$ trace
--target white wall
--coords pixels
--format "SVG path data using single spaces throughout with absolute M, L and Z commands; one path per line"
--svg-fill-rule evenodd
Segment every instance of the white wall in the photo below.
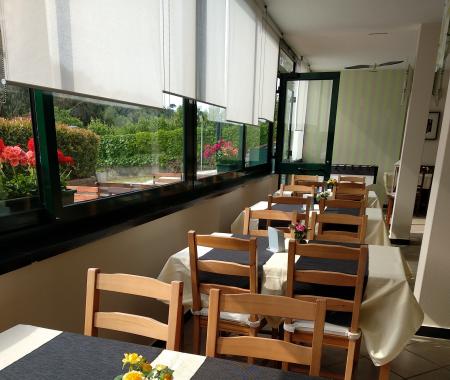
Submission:
M 191 207 L 114 235 L 0 276 L 0 332 L 19 323 L 30 324 L 67 331 L 82 332 L 84 319 L 85 286 L 86 272 L 89 267 L 98 267 L 107 272 L 122 272 L 155 277 L 157 276 L 170 255 L 187 246 L 187 231 L 193 229 L 201 233 L 210 233 L 216 231 L 228 232 L 232 222 L 243 208 L 264 199 L 277 188 L 277 176 L 269 176 L 250 181 L 246 184 L 220 196 L 198 201 Z M 123 297 L 119 295 L 109 296 L 104 298 L 104 307 L 120 306 L 120 311 L 127 311 L 155 316 L 163 314 L 164 307 L 137 297 Z

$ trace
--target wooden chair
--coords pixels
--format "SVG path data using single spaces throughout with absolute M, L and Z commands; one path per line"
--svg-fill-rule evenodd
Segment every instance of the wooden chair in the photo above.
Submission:
M 234 294 L 245 293 L 254 294 L 258 293 L 258 289 L 257 260 L 256 256 L 257 244 L 254 237 L 249 240 L 232 237 L 227 237 L 208 235 L 198 235 L 193 231 L 188 231 L 188 238 L 190 259 L 192 294 L 193 299 L 192 312 L 194 316 L 194 326 L 193 330 L 194 348 L 194 353 L 198 354 L 200 350 L 201 333 L 201 329 L 207 326 L 209 310 L 205 307 L 202 307 L 201 294 L 209 295 L 212 289 L 221 289 L 225 295 L 229 293 Z M 252 315 L 241 314 L 237 316 L 233 316 L 228 314 L 222 314 L 218 328 L 220 331 L 254 336 L 263 325 L 256 316 Z M 214 260 L 198 260 L 197 246 L 199 246 L 235 251 L 236 255 L 248 254 L 248 265 Z M 201 282 L 199 273 L 201 271 L 215 274 L 240 276 L 248 278 L 248 288 L 212 283 L 207 283 Z
M 294 224 L 299 221 L 306 218 L 306 214 L 299 214 L 295 211 L 289 212 L 280 211 L 276 210 L 252 210 L 249 208 L 245 208 L 244 215 L 244 219 L 243 234 L 247 235 L 258 236 L 263 236 L 268 237 L 268 232 L 267 227 L 270 223 L 270 221 L 282 221 L 289 222 L 289 224 Z M 254 220 L 266 220 L 266 229 L 252 229 L 251 222 L 252 218 Z M 283 228 L 279 228 L 285 231 L 285 237 L 289 238 L 293 236 L 289 226 L 288 228 Z
M 368 194 L 368 190 L 364 184 L 352 183 L 337 183 L 334 189 L 334 199 L 342 199 L 358 201 L 364 200 L 367 205 Z
M 297 183 L 297 181 L 309 181 L 318 182 L 319 180 L 319 176 L 315 175 L 297 175 L 293 174 L 292 176 L 291 174 L 291 185 L 296 185 Z
M 183 283 L 178 281 L 174 281 L 168 284 L 152 278 L 126 274 L 102 274 L 98 268 L 89 268 L 87 275 L 86 302 L 84 334 L 88 336 L 97 336 L 99 328 L 120 331 L 165 341 L 167 349 L 176 351 L 180 350 L 183 309 L 182 305 Z M 100 291 L 107 291 L 135 295 L 157 299 L 169 303 L 168 325 L 151 318 L 143 316 L 117 312 L 99 312 L 99 303 Z
M 272 206 L 275 204 L 281 204 L 297 206 L 302 206 L 305 212 L 298 212 L 297 218 L 304 221 L 306 227 L 308 227 L 309 217 L 310 213 L 310 209 L 312 202 L 311 198 L 296 197 L 294 196 L 292 197 L 274 196 L 270 194 L 268 196 L 268 210 L 272 210 Z M 267 224 L 270 225 L 270 219 Z
M 336 208 L 351 209 L 355 209 L 359 210 L 359 215 L 361 216 L 365 215 L 366 211 L 366 205 L 364 201 L 357 201 L 342 199 L 321 199 L 319 202 L 319 207 L 320 213 L 324 213 L 326 208 Z
M 361 335 L 359 328 L 359 319 L 360 309 L 363 293 L 364 280 L 368 259 L 368 248 L 365 244 L 357 248 L 351 248 L 342 246 L 315 244 L 298 244 L 293 240 L 289 241 L 286 296 L 302 300 L 313 300 L 319 295 L 308 293 L 314 290 L 314 285 L 318 285 L 320 289 L 320 297 L 325 297 L 327 312 L 347 312 L 349 317 L 344 325 L 326 322 L 323 345 L 347 349 L 347 358 L 344 379 L 348 380 L 352 379 L 352 374 L 358 360 Z M 328 268 L 324 270 L 302 270 L 296 269 L 296 255 L 300 255 L 302 259 L 311 260 L 317 258 L 322 259 L 343 260 L 354 262 L 355 274 L 348 274 L 333 271 Z M 285 340 L 297 342 L 311 342 L 313 338 L 312 330 L 316 327 L 308 321 L 289 321 L 285 325 Z M 308 294 L 296 294 L 296 282 L 302 283 Z M 340 288 L 339 293 L 333 292 L 328 296 L 323 293 L 328 293 L 333 286 L 345 287 L 344 293 Z M 330 374 L 322 373 L 326 377 Z M 324 286 L 329 288 L 324 290 Z
M 256 358 L 286 362 L 310 366 L 309 373 L 312 376 L 318 375 L 320 371 L 321 350 L 323 335 L 323 330 L 326 304 L 323 299 L 318 299 L 314 302 L 302 301 L 280 296 L 264 295 L 253 295 L 247 294 L 239 295 L 223 294 L 219 289 L 213 289 L 210 294 L 209 305 L 210 312 L 207 333 L 206 356 L 213 357 L 219 354 L 241 356 L 251 356 Z M 219 313 L 222 312 L 260 314 L 265 316 L 301 319 L 314 321 L 313 339 L 311 347 L 296 345 L 292 343 L 275 339 L 245 336 L 235 337 L 218 337 Z
M 304 195 L 310 196 L 314 196 L 316 191 L 316 187 L 315 186 L 293 185 L 289 185 L 281 184 L 279 192 L 280 197 L 281 196 L 285 196 L 285 192 L 291 192 L 293 196 L 297 196 L 301 197 Z
M 310 219 L 310 223 L 311 235 L 310 239 L 315 240 L 319 240 L 363 244 L 365 240 L 367 224 L 367 215 L 359 216 L 340 214 L 318 214 L 313 212 Z M 353 226 L 356 231 L 352 232 L 336 229 L 332 229 L 332 225 Z
M 338 178 L 338 183 L 355 183 L 364 184 L 365 186 L 366 181 L 366 177 L 362 176 L 343 176 L 339 175 Z

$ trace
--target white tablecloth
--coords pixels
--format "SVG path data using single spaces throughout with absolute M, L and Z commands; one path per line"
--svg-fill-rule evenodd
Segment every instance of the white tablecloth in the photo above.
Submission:
M 369 245 L 369 273 L 367 286 L 361 307 L 360 322 L 360 327 L 363 333 L 367 350 L 375 365 L 380 366 L 390 362 L 401 352 L 420 326 L 423 320 L 423 313 L 411 291 L 404 270 L 404 264 L 399 248 L 393 247 Z M 175 280 L 184 281 L 184 290 L 183 303 L 190 306 L 192 302 L 192 294 L 190 278 L 189 251 L 185 248 L 169 258 L 158 278 L 163 281 L 168 282 Z M 274 254 L 263 267 L 263 275 L 261 293 L 280 295 L 284 294 L 287 272 L 287 252 Z M 199 258 L 211 249 L 199 246 Z
M 366 244 L 391 246 L 387 230 L 384 222 L 382 210 L 381 208 L 366 208 L 366 214 L 368 218 L 365 243 L 366 241 Z M 231 233 L 242 233 L 243 229 L 244 212 L 241 212 L 237 218 L 233 222 L 230 228 Z M 263 210 L 267 209 L 268 205 L 267 201 L 261 201 L 250 207 L 253 210 Z M 257 221 L 254 219 L 252 228 L 256 229 Z M 319 212 L 317 204 L 314 211 Z

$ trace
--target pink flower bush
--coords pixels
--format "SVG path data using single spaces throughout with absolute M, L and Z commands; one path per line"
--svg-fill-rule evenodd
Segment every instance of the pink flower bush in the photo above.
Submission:
M 218 159 L 237 157 L 238 153 L 238 148 L 234 146 L 232 142 L 221 139 L 216 143 L 211 145 L 207 143 L 204 147 L 203 155 L 205 159 L 213 159 L 214 157 Z

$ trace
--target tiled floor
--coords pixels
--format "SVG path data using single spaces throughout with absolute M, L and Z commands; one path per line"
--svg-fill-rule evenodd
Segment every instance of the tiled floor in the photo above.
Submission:
M 401 354 L 392 362 L 391 369 L 391 380 L 407 379 L 420 380 L 450 380 L 450 340 L 443 340 L 416 336 L 409 343 Z M 401 250 L 411 271 L 411 286 L 413 287 L 416 274 L 421 242 L 425 220 L 420 218 L 414 218 L 411 231 L 412 235 L 411 244 L 408 246 L 401 246 Z M 343 372 L 345 364 L 345 351 L 334 349 L 325 349 L 323 354 L 322 363 L 322 367 L 327 370 L 334 372 Z M 360 380 L 374 380 L 378 378 L 378 370 L 373 364 L 366 351 L 363 343 L 361 347 L 361 354 L 355 379 Z M 192 319 L 186 324 L 185 333 L 185 343 L 184 350 L 187 352 L 192 352 Z M 204 347 L 204 341 L 201 346 Z

